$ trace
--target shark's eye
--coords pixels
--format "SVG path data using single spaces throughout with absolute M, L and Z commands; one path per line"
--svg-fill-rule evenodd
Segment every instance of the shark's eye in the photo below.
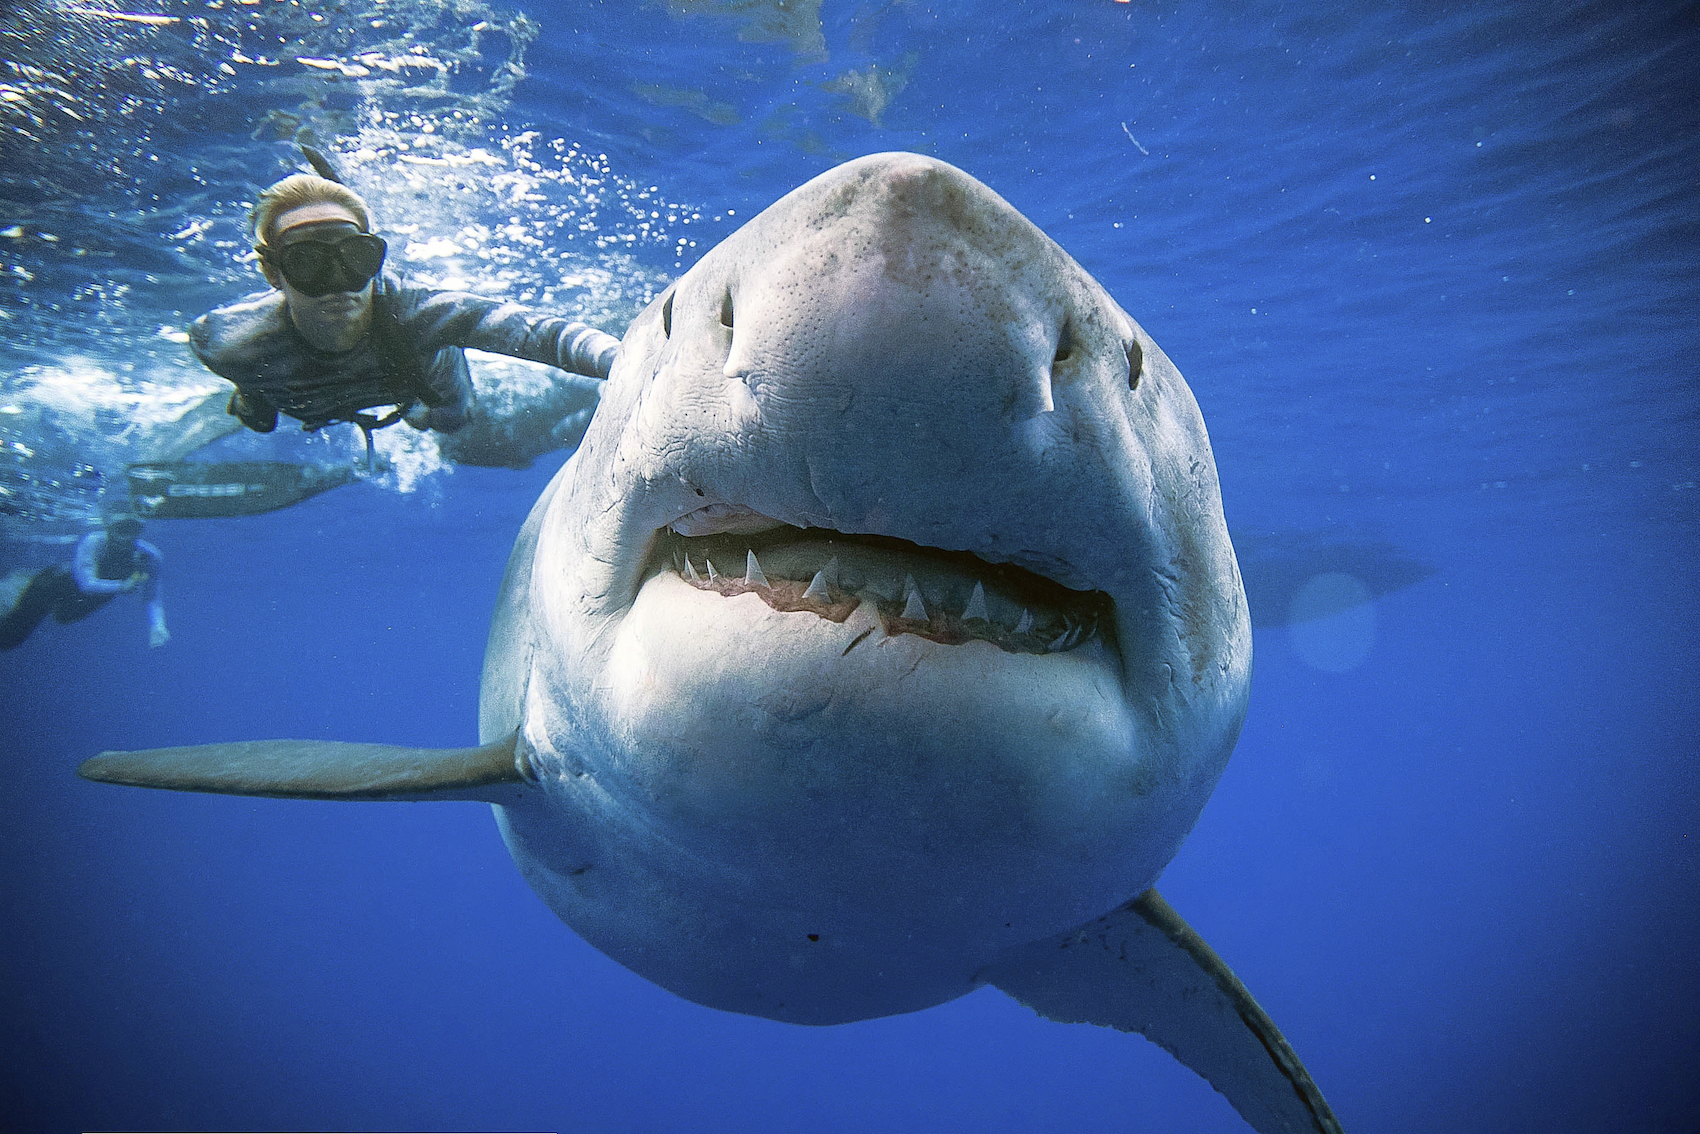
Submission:
M 1143 362 L 1143 354 L 1142 349 L 1137 339 L 1132 339 L 1127 348 L 1127 354 L 1129 366 L 1128 382 L 1130 390 L 1136 390 L 1138 386 L 1142 372 Z
M 670 339 L 674 293 L 669 293 L 663 303 L 661 311 L 662 326 L 664 337 Z
M 720 323 L 730 330 L 734 326 L 733 309 L 733 301 L 729 292 L 723 297 L 720 313 Z

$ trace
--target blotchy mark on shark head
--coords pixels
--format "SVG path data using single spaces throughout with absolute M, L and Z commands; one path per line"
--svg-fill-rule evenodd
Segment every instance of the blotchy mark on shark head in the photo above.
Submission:
M 949 170 L 917 158 L 913 165 L 894 170 L 874 171 L 842 186 L 823 203 L 819 223 L 829 227 L 836 219 L 866 211 L 880 214 L 879 247 L 885 277 L 895 283 L 924 292 L 936 272 L 948 270 L 949 256 L 941 256 L 940 233 L 957 234 L 984 227 L 973 223 L 972 208 Z M 948 217 L 949 225 L 939 223 Z

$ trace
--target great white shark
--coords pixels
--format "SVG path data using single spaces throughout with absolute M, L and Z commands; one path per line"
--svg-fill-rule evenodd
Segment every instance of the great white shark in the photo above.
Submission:
M 703 257 L 631 324 L 584 441 L 535 504 L 516 541 L 496 606 L 482 678 L 478 748 L 443 750 L 276 740 L 101 754 L 80 768 L 87 779 L 186 790 L 305 798 L 486 801 L 524 878 L 573 930 L 632 970 L 698 1004 L 798 1023 L 831 1024 L 923 1009 L 991 983 L 1047 1017 L 1142 1032 L 1202 1075 L 1261 1133 L 1340 1129 L 1291 1047 L 1224 963 L 1151 888 L 1209 798 L 1241 730 L 1251 675 L 1251 628 L 1204 423 L 1190 390 L 1165 353 L 1080 265 L 991 189 L 940 160 L 896 152 L 852 160 L 789 193 Z

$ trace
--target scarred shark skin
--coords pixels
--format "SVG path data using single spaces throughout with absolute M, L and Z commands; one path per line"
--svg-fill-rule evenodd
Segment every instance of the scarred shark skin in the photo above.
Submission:
M 1250 678 L 1251 630 L 1204 424 L 1187 384 L 1156 344 L 1071 257 L 994 192 L 955 168 L 917 154 L 878 154 L 842 165 L 792 192 L 715 248 L 632 323 L 586 439 L 534 507 L 513 554 L 489 642 L 481 702 L 481 739 L 492 742 L 514 731 L 540 790 L 497 812 L 509 849 L 531 885 L 572 928 L 623 965 L 698 1003 L 795 1022 L 833 1023 L 913 1010 L 966 994 L 1006 950 L 1073 929 L 1146 891 L 1176 851 L 1220 777 L 1243 720 Z

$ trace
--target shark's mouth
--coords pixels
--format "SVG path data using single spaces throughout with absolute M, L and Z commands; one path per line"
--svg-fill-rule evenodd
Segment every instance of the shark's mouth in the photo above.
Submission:
M 687 536 L 663 528 L 654 551 L 654 571 L 670 568 L 691 586 L 728 597 L 752 592 L 778 611 L 804 611 L 841 623 L 865 602 L 877 616 L 886 635 L 912 634 L 950 646 L 980 640 L 1014 653 L 1044 654 L 1072 650 L 1093 641 L 1113 641 L 1113 602 L 1105 592 L 1073 590 L 1016 565 L 991 563 L 969 553 L 930 548 L 897 538 L 843 534 L 829 529 L 779 526 L 758 532 Z

